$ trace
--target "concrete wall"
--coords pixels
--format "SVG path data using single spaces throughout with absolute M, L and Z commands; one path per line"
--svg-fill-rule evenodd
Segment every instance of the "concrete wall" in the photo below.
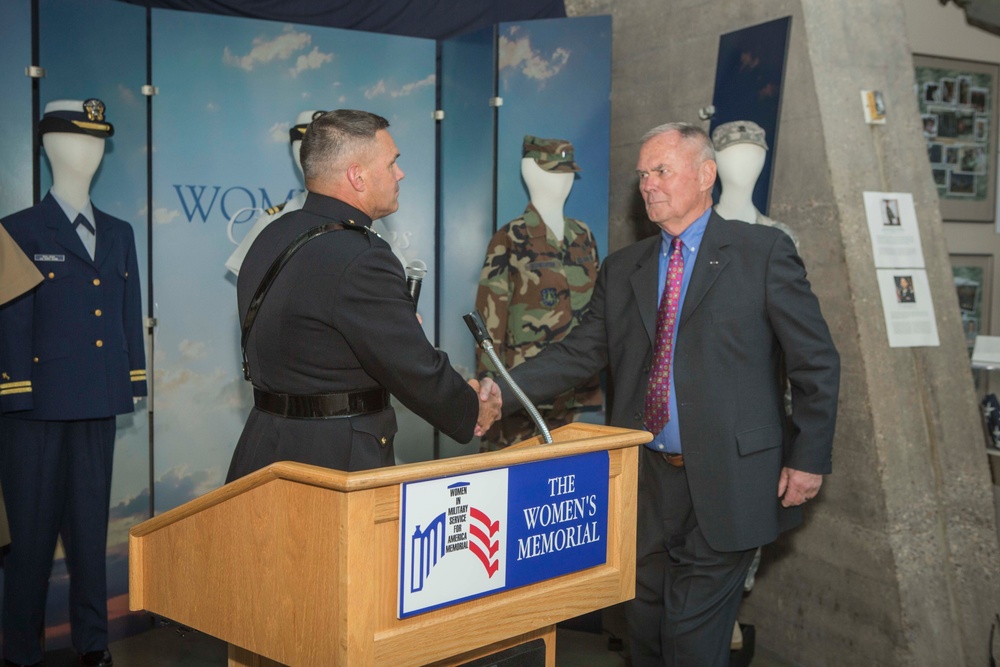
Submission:
M 566 1 L 569 15 L 611 14 L 613 18 L 611 202 L 612 249 L 654 231 L 643 215 L 634 173 L 639 137 L 652 126 L 671 120 L 698 122 L 697 110 L 711 102 L 719 34 L 785 16 L 793 17 L 770 216 L 793 226 L 801 241 L 802 253 L 843 359 L 842 391 L 832 474 L 818 498 L 807 507 L 807 524 L 767 548 L 755 591 L 746 599 L 740 620 L 757 624 L 757 643 L 802 665 L 900 665 L 985 664 L 990 617 L 1000 609 L 1000 557 L 984 443 L 952 284 L 947 245 L 919 123 L 904 9 L 901 0 L 712 0 Z M 865 189 L 913 192 L 942 343 L 936 348 L 888 348 L 861 194 Z M 860 104 L 860 89 L 880 89 L 885 93 L 890 121 L 886 126 L 866 126 Z

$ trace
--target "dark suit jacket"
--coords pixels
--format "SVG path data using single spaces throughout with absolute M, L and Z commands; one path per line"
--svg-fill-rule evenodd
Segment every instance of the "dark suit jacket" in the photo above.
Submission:
M 40 420 L 70 420 L 102 418 L 133 411 L 133 397 L 147 395 L 141 292 L 133 231 L 130 224 L 93 208 L 97 232 L 95 259 L 91 259 L 77 233 L 50 193 L 37 205 L 9 216 L 1 222 L 13 239 L 44 276 L 41 285 L 0 307 L 0 409 L 10 417 Z
M 777 494 L 781 466 L 813 473 L 829 474 L 839 386 L 839 357 L 790 237 L 775 228 L 725 220 L 713 212 L 707 225 L 680 316 L 673 366 L 684 457 L 696 518 L 710 545 L 718 551 L 746 550 L 774 540 L 780 531 L 795 525 L 802 519 L 798 508 L 782 509 Z M 533 401 L 558 393 L 607 366 L 614 391 L 611 424 L 641 430 L 656 327 L 659 234 L 611 254 L 603 264 L 585 320 L 563 340 L 512 371 L 512 375 Z M 783 365 L 792 387 L 793 417 L 789 425 L 783 410 Z M 503 384 L 505 412 L 516 408 L 516 400 Z
M 478 396 L 449 364 L 447 355 L 433 348 L 417 321 L 402 267 L 387 243 L 366 228 L 373 222 L 362 212 L 338 200 L 310 192 L 302 209 L 287 213 L 267 226 L 254 241 L 243 263 L 238 280 L 239 314 L 242 322 L 261 279 L 275 258 L 300 234 L 322 224 L 353 219 L 361 230 L 346 229 L 321 235 L 306 243 L 282 269 L 261 307 L 246 347 L 254 385 L 269 392 L 304 395 L 386 388 L 407 407 L 456 441 L 469 442 L 478 416 Z M 238 444 L 229 473 L 230 481 L 277 460 L 293 460 L 345 470 L 357 470 L 393 464 L 391 443 L 397 428 L 393 409 L 345 419 L 286 419 L 253 409 Z

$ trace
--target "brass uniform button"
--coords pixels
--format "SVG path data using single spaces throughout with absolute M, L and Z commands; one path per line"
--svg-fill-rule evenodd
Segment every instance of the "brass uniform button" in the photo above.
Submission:
M 93 285 L 95 286 L 99 286 L 101 282 L 99 278 L 95 278 L 93 281 Z
M 387 443 L 387 438 L 384 436 L 382 436 L 380 441 L 382 446 L 385 446 Z
M 96 309 L 94 312 L 95 316 L 99 317 L 103 314 L 102 313 L 101 309 Z
M 103 341 L 101 340 L 97 340 L 95 344 L 98 347 L 103 347 Z
M 39 358 L 38 357 L 34 357 L 33 359 L 34 363 L 38 363 L 39 362 Z
M 51 273 L 48 273 L 48 278 L 50 279 L 54 279 L 55 275 L 53 272 L 49 272 Z

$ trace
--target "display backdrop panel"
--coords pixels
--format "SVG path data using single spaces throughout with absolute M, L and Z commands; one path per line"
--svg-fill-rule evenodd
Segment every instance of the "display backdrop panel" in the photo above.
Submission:
M 493 233 L 495 110 L 488 104 L 495 90 L 495 29 L 491 27 L 441 42 L 441 106 L 445 113 L 440 130 L 440 228 L 439 251 L 441 261 L 439 346 L 447 352 L 454 367 L 468 379 L 475 375 L 475 343 L 462 319 L 475 305 L 476 290 L 486 246 Z M 477 444 L 462 445 L 440 434 L 438 455 L 444 457 L 469 453 Z
M 39 63 L 47 73 L 39 82 L 40 111 L 52 99 L 85 99 L 96 96 L 107 104 L 109 121 L 115 126 L 115 136 L 106 141 L 105 156 L 90 188 L 94 206 L 133 225 L 145 308 L 148 280 L 147 267 L 145 100 L 140 91 L 145 79 L 145 10 L 110 0 L 40 0 L 38 4 L 39 37 Z M 147 400 L 140 400 L 134 413 L 118 416 L 107 550 L 109 635 L 113 641 L 148 627 L 145 615 L 128 612 L 128 529 L 150 516 L 149 484 L 149 438 Z M 49 588 L 46 615 L 46 650 L 56 649 L 70 645 L 68 609 L 69 580 L 61 547 L 57 552 Z M 20 135 L 12 144 L 18 147 L 17 156 L 4 164 L 17 164 L 20 177 L 29 179 L 16 187 L 27 192 L 19 197 L 22 208 L 32 205 L 30 176 L 32 131 L 30 83 L 19 63 L 17 70 L 29 99 L 25 116 L 12 119 Z M 53 180 L 43 149 L 40 159 L 40 195 L 45 196 Z M 30 26 L 9 30 L 5 22 L 3 48 L 8 49 L 8 33 L 14 43 L 31 38 Z M 26 2 L 20 20 L 31 21 Z M 14 6 L 5 2 L 1 11 L 10 12 Z M 5 155 L 12 146 L 3 141 Z
M 711 120 L 710 132 L 723 123 L 740 120 L 754 121 L 765 130 L 768 148 L 763 168 L 754 188 L 752 200 L 759 211 L 767 216 L 769 205 L 771 178 L 777 147 L 782 88 L 791 16 L 720 35 L 713 101 L 715 112 Z M 717 185 L 715 195 L 716 202 L 720 191 Z
M 594 234 L 602 261 L 608 252 L 608 197 L 610 141 L 611 41 L 611 16 L 596 16 L 568 19 L 556 19 L 500 24 L 498 38 L 498 94 L 504 101 L 498 113 L 496 226 L 500 227 L 523 213 L 528 201 L 528 193 L 521 176 L 523 137 L 528 134 L 539 137 L 567 139 L 574 144 L 575 160 L 581 169 L 564 207 L 564 215 L 585 222 Z
M 153 79 L 159 90 L 153 116 L 156 354 L 156 512 L 174 507 L 221 484 L 251 403 L 250 387 L 241 374 L 235 280 L 223 265 L 235 247 L 227 234 L 228 222 L 235 217 L 233 235 L 238 241 L 255 218 L 255 210 L 279 203 L 303 186 L 294 165 L 287 132 L 301 111 L 356 107 L 385 116 L 401 153 L 400 164 L 406 175 L 401 185 L 400 211 L 375 225 L 404 261 L 421 258 L 430 267 L 419 306 L 427 332 L 432 338 L 434 317 L 434 161 L 435 43 L 427 40 L 155 9 L 152 15 Z M 401 440 L 406 438 L 405 411 L 400 410 Z
M 4 121 L 0 126 L 0 218 L 32 205 L 32 80 L 24 75 L 24 68 L 31 65 L 31 0 L 5 0 L 0 5 L 0 61 L 7 65 L 0 70 L 0 87 L 6 111 Z

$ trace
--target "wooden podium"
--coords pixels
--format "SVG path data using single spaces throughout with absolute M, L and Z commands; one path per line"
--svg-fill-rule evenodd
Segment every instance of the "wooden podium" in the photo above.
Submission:
M 130 532 L 130 609 L 147 610 L 229 642 L 229 666 L 256 667 L 460 665 L 539 638 L 545 642 L 545 666 L 555 666 L 555 623 L 631 599 L 634 595 L 638 445 L 652 439 L 647 432 L 578 423 L 553 430 L 554 445 L 537 444 L 536 439 L 502 451 L 351 473 L 290 462 L 276 463 L 134 527 Z M 607 551 L 605 564 L 400 619 L 397 615 L 401 484 L 606 450 L 609 457 Z

